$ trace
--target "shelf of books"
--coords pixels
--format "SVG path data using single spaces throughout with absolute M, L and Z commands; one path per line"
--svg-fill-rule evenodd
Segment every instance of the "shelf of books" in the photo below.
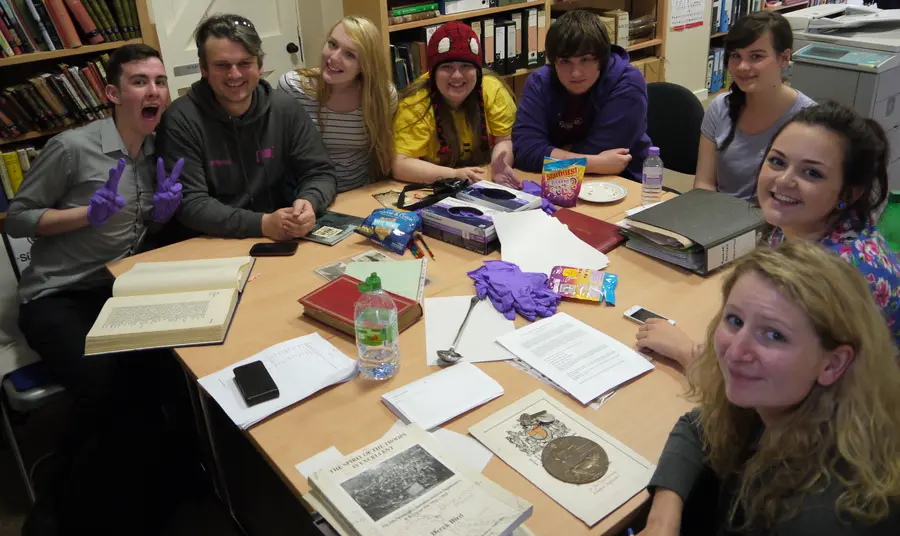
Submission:
M 484 64 L 509 82 L 518 93 L 524 85 L 526 75 L 545 64 L 544 44 L 547 29 L 554 19 L 568 9 L 584 8 L 596 12 L 604 19 L 611 41 L 622 46 L 633 54 L 634 64 L 646 75 L 654 76 L 653 81 L 662 80 L 662 58 L 664 54 L 664 29 L 656 22 L 665 18 L 666 0 L 579 0 L 565 3 L 547 0 L 343 0 L 345 14 L 364 16 L 375 22 L 381 31 L 386 54 L 392 66 L 395 85 L 401 90 L 426 71 L 425 49 L 431 34 L 443 23 L 460 20 L 470 25 L 480 37 L 483 44 Z M 653 58 L 655 62 L 649 70 L 645 67 Z
M 46 138 L 73 127 L 111 115 L 110 103 L 106 95 L 106 64 L 109 52 L 123 45 L 144 42 L 143 34 L 149 26 L 146 0 L 0 0 L 0 148 L 0 211 L 5 211 L 8 200 L 12 198 Z
M 725 90 L 730 84 L 724 51 L 724 37 L 737 19 L 746 14 L 762 10 L 782 12 L 825 4 L 844 4 L 847 0 L 785 0 L 773 3 L 762 0 L 712 0 L 710 23 L 710 46 L 707 59 L 707 90 L 711 96 Z

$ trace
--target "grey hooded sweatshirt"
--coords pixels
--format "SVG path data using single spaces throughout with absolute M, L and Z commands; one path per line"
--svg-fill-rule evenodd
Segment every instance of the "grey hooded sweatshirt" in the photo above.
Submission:
M 157 137 L 157 147 L 169 171 L 179 158 L 186 159 L 180 179 L 183 185 L 182 205 L 177 214 L 179 223 L 187 229 L 167 229 L 167 239 L 176 240 L 199 234 L 236 238 L 262 237 L 262 215 L 291 205 L 296 198 L 310 201 L 318 217 L 323 214 L 336 196 L 336 177 L 334 168 L 315 125 L 299 103 L 291 96 L 275 90 L 264 80 L 259 81 L 249 110 L 241 117 L 231 117 L 217 101 L 211 88 L 204 78 L 194 83 L 186 95 L 174 101 L 165 112 Z

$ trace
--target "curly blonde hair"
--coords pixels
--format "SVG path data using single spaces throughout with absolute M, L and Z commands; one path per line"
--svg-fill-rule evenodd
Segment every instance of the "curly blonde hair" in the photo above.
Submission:
M 345 16 L 329 29 L 326 35 L 326 44 L 337 25 L 342 25 L 359 54 L 363 120 L 369 139 L 369 149 L 373 156 L 373 171 L 378 176 L 389 177 L 394 157 L 393 118 L 391 87 L 391 71 L 385 54 L 382 35 L 373 22 L 366 18 L 355 16 Z M 321 112 L 331 95 L 331 88 L 323 79 L 321 68 L 302 68 L 297 70 L 303 80 L 308 80 L 308 84 L 303 84 L 302 88 L 307 94 L 315 97 L 318 104 L 317 113 L 320 132 L 324 132 L 325 126 L 321 119 Z
M 708 327 L 705 346 L 689 371 L 692 395 L 700 404 L 699 424 L 709 463 L 721 479 L 736 478 L 738 491 L 729 516 L 732 523 L 741 509 L 745 528 L 761 522 L 768 528 L 796 514 L 805 496 L 821 492 L 836 480 L 843 489 L 835 504 L 836 514 L 874 523 L 885 518 L 900 498 L 900 376 L 890 333 L 862 275 L 853 266 L 815 244 L 790 239 L 776 249 L 761 247 L 738 262 L 723 284 L 723 304 L 738 280 L 746 274 L 756 273 L 772 284 L 780 294 L 806 312 L 823 348 L 829 350 L 848 344 L 856 355 L 841 377 L 828 387 L 816 383 L 806 398 L 763 432 L 755 451 L 749 450 L 762 424 L 755 410 L 735 406 L 729 402 L 714 343 L 715 332 L 722 321 L 722 309 Z

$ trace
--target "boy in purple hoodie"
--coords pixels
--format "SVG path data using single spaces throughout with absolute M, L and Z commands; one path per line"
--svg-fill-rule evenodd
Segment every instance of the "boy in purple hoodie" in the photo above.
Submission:
M 622 176 L 638 182 L 641 178 L 641 166 L 651 144 L 647 131 L 647 94 L 645 81 L 641 73 L 630 64 L 627 52 L 617 45 L 611 45 L 603 24 L 597 15 L 584 10 L 573 10 L 560 17 L 548 30 L 546 44 L 548 64 L 530 75 L 521 96 L 512 135 L 516 168 L 527 171 L 541 171 L 546 156 L 558 159 L 587 157 L 587 173 Z

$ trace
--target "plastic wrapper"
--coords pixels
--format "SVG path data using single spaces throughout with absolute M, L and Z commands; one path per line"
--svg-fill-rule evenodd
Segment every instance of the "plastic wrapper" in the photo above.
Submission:
M 356 230 L 357 233 L 367 237 L 374 242 L 398 254 L 403 255 L 414 235 L 417 230 L 421 230 L 421 219 L 417 214 L 410 212 L 402 212 L 394 209 L 382 208 L 372 212 Z
M 604 273 L 597 270 L 570 267 L 565 266 L 555 266 L 551 271 L 548 281 L 549 288 L 563 297 L 586 301 L 599 302 L 603 299 L 603 286 Z
M 586 158 L 578 158 L 558 160 L 548 157 L 544 160 L 541 186 L 543 198 L 558 206 L 567 207 L 575 207 L 583 180 L 587 162 Z

